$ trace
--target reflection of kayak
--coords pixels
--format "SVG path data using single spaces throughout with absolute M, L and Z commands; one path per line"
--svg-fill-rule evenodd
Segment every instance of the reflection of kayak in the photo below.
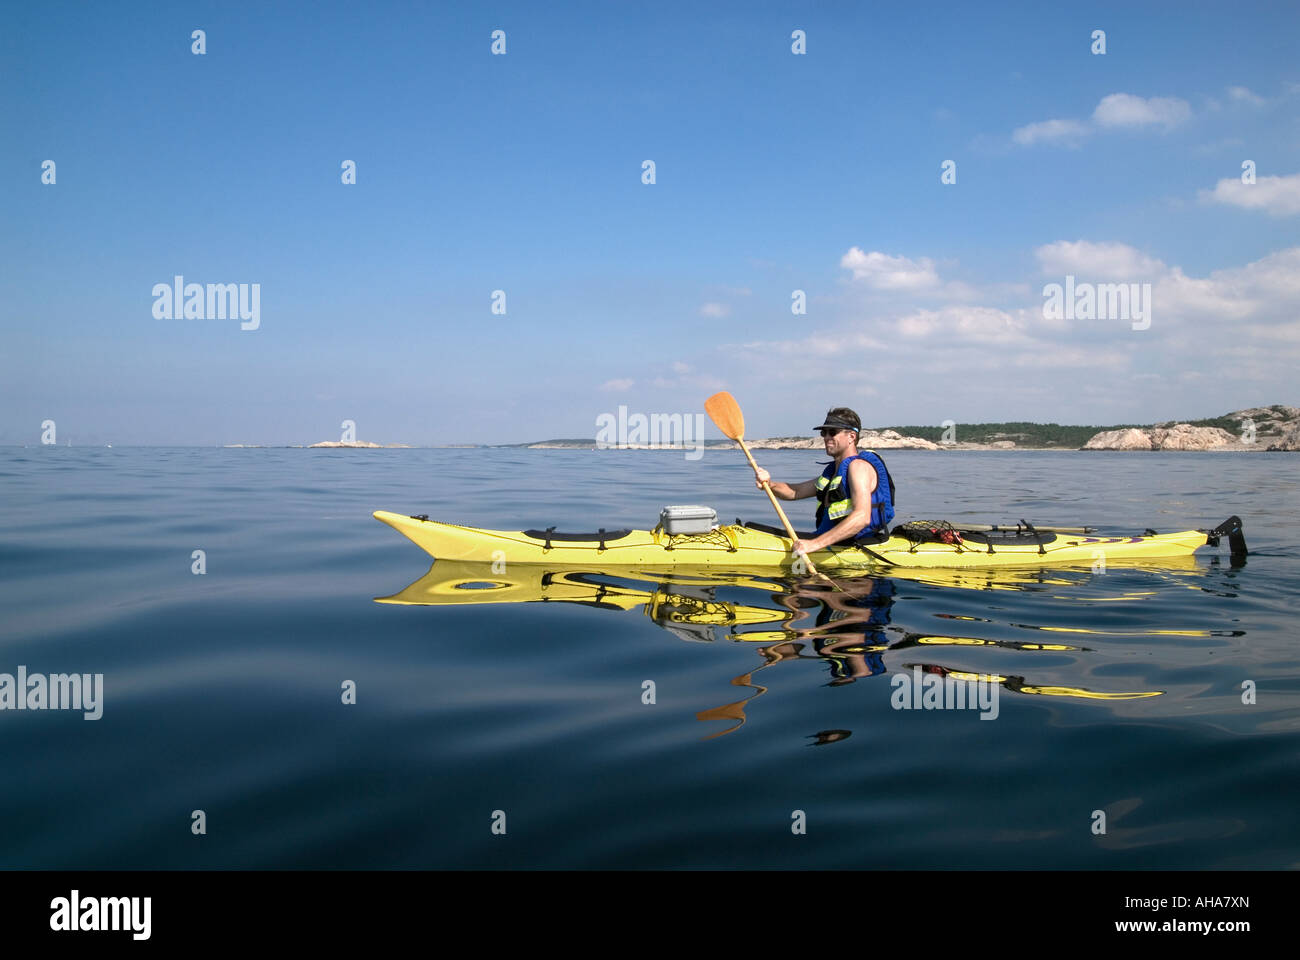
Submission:
M 391 597 L 376 598 L 377 602 L 408 605 L 465 605 L 552 602 L 574 603 L 598 608 L 631 610 L 639 608 L 655 622 L 672 630 L 674 624 L 704 627 L 782 623 L 794 616 L 789 610 L 773 606 L 756 606 L 715 599 L 716 588 L 726 585 L 762 590 L 764 597 L 783 591 L 779 583 L 734 576 L 724 578 L 669 576 L 653 577 L 649 590 L 602 582 L 597 571 L 553 570 L 537 566 L 517 565 L 502 573 L 493 572 L 491 565 L 438 560 L 422 578 Z M 673 631 L 685 639 L 712 640 L 712 630 L 693 630 L 688 636 L 677 630 Z
M 898 570 L 882 577 L 859 570 L 840 570 L 836 592 L 814 581 L 780 580 L 754 572 L 664 570 L 607 572 L 595 569 L 459 562 L 445 559 L 436 561 L 424 576 L 392 596 L 376 598 L 379 603 L 426 606 L 462 606 L 557 602 L 610 610 L 637 610 L 681 640 L 711 642 L 721 639 L 758 645 L 765 662 L 757 671 L 788 660 L 809 660 L 830 664 L 834 686 L 886 672 L 882 656 L 911 650 L 958 655 L 961 650 L 985 646 L 1016 654 L 1083 654 L 1093 649 L 1064 641 L 1072 636 L 1014 640 L 904 632 L 900 638 L 888 624 Z M 904 663 L 903 670 L 919 665 L 924 671 L 970 682 L 996 683 L 1016 693 L 1104 700 L 1124 700 L 1158 696 L 1161 691 L 1095 691 L 1079 687 L 1031 684 L 1022 677 L 955 669 L 940 665 Z M 1029 589 L 1075 582 L 1016 569 L 997 573 L 997 580 L 977 576 L 980 571 L 932 569 L 900 572 L 909 581 L 989 589 Z M 712 736 L 733 732 L 746 721 L 745 708 L 768 688 L 753 682 L 753 669 L 731 683 L 755 691 L 749 698 L 697 713 L 698 720 L 732 720 L 735 725 Z M 1023 629 L 1063 634 L 1110 635 L 1099 629 L 1014 625 Z M 1211 636 L 1214 631 L 1158 630 L 1141 635 Z M 741 603 L 717 596 L 722 589 L 740 590 Z M 830 617 L 812 616 L 825 605 Z M 973 622 L 976 618 L 952 615 L 949 619 Z M 1181 565 L 1194 568 L 1193 558 L 1184 558 Z M 811 643 L 816 653 L 802 652 Z
M 547 530 L 509 531 L 486 530 L 378 511 L 373 516 L 398 530 L 435 558 L 509 565 L 585 566 L 605 570 L 659 570 L 688 567 L 740 570 L 790 571 L 793 563 L 789 538 L 746 526 L 723 525 L 707 533 L 670 535 L 662 530 L 621 530 L 571 534 Z M 928 541 L 901 534 L 898 526 L 887 539 L 861 546 L 833 547 L 811 555 L 820 570 L 873 569 L 1040 567 L 1046 565 L 1108 565 L 1113 562 L 1188 557 L 1198 548 L 1228 535 L 1234 554 L 1245 551 L 1239 518 L 1234 517 L 1214 530 L 1190 530 L 1177 533 L 1115 537 L 1043 532 L 1030 527 L 1014 529 L 1006 534 L 963 532 L 960 542 Z
M 655 589 L 649 590 L 602 582 L 603 571 L 596 569 L 548 567 L 520 565 L 497 570 L 490 564 L 438 560 L 425 575 L 398 593 L 388 597 L 376 598 L 377 602 L 416 605 L 461 605 L 559 601 L 630 610 L 675 592 L 691 592 L 696 588 L 716 588 L 724 585 L 760 590 L 766 595 L 782 593 L 785 588 L 780 582 L 736 575 L 694 577 L 671 573 L 653 573 L 643 576 L 623 572 L 611 573 L 607 577 L 634 578 Z M 781 619 L 778 611 L 767 610 L 767 620 Z M 746 618 L 732 622 L 766 622 Z

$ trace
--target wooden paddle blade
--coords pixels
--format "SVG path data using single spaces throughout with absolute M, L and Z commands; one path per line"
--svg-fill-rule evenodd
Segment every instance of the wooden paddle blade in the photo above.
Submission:
M 705 411 L 713 422 L 724 435 L 734 440 L 742 440 L 744 433 L 744 423 L 743 414 L 737 402 L 729 392 L 724 391 L 715 394 L 707 399 L 704 404 Z

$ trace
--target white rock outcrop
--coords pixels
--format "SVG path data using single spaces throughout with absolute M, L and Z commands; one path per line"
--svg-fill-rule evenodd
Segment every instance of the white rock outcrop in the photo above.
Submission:
M 1281 433 L 1277 438 L 1270 441 L 1266 451 L 1300 451 L 1300 425 L 1293 425 Z
M 381 445 L 377 443 L 364 441 L 326 441 L 310 444 L 309 449 L 325 448 L 334 449 L 410 449 L 410 445 L 393 443 Z
M 1082 450 L 1152 450 L 1152 440 L 1145 430 L 1134 428 L 1099 432 L 1087 441 Z
M 935 450 L 941 448 L 939 444 L 918 437 L 904 436 L 893 430 L 878 431 L 865 431 L 861 433 L 858 445 L 859 449 L 912 449 Z
M 1084 446 L 1084 450 L 1153 450 L 1172 451 L 1238 449 L 1244 446 L 1236 435 L 1217 427 L 1198 427 L 1183 423 L 1146 428 L 1132 428 L 1101 432 L 1093 436 Z
M 1165 450 L 1210 450 L 1237 446 L 1240 438 L 1218 427 L 1197 427 L 1182 423 L 1166 428 L 1159 427 L 1150 429 L 1152 449 Z

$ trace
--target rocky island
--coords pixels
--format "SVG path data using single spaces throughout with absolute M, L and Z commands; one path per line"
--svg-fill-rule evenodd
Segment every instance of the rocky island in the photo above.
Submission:
M 1145 427 L 1132 427 L 1098 432 L 1083 446 L 1083 450 L 1188 450 L 1253 452 L 1258 451 L 1300 451 L 1300 408 L 1280 405 L 1270 407 L 1252 408 L 1231 413 L 1220 419 L 1234 423 L 1237 428 L 1235 433 L 1219 425 L 1167 422 Z

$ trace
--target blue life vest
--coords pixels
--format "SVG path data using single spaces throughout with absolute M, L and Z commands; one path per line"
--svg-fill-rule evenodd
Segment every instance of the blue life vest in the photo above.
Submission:
M 894 485 L 883 460 L 873 451 L 859 451 L 856 456 L 844 458 L 837 471 L 833 463 L 827 466 L 817 483 L 817 495 L 820 501 L 816 514 L 816 536 L 827 532 L 852 512 L 853 507 L 848 477 L 849 466 L 855 458 L 865 460 L 877 473 L 877 485 L 872 493 L 871 513 L 869 523 L 851 536 L 855 539 L 874 534 L 886 528 L 894 516 Z

